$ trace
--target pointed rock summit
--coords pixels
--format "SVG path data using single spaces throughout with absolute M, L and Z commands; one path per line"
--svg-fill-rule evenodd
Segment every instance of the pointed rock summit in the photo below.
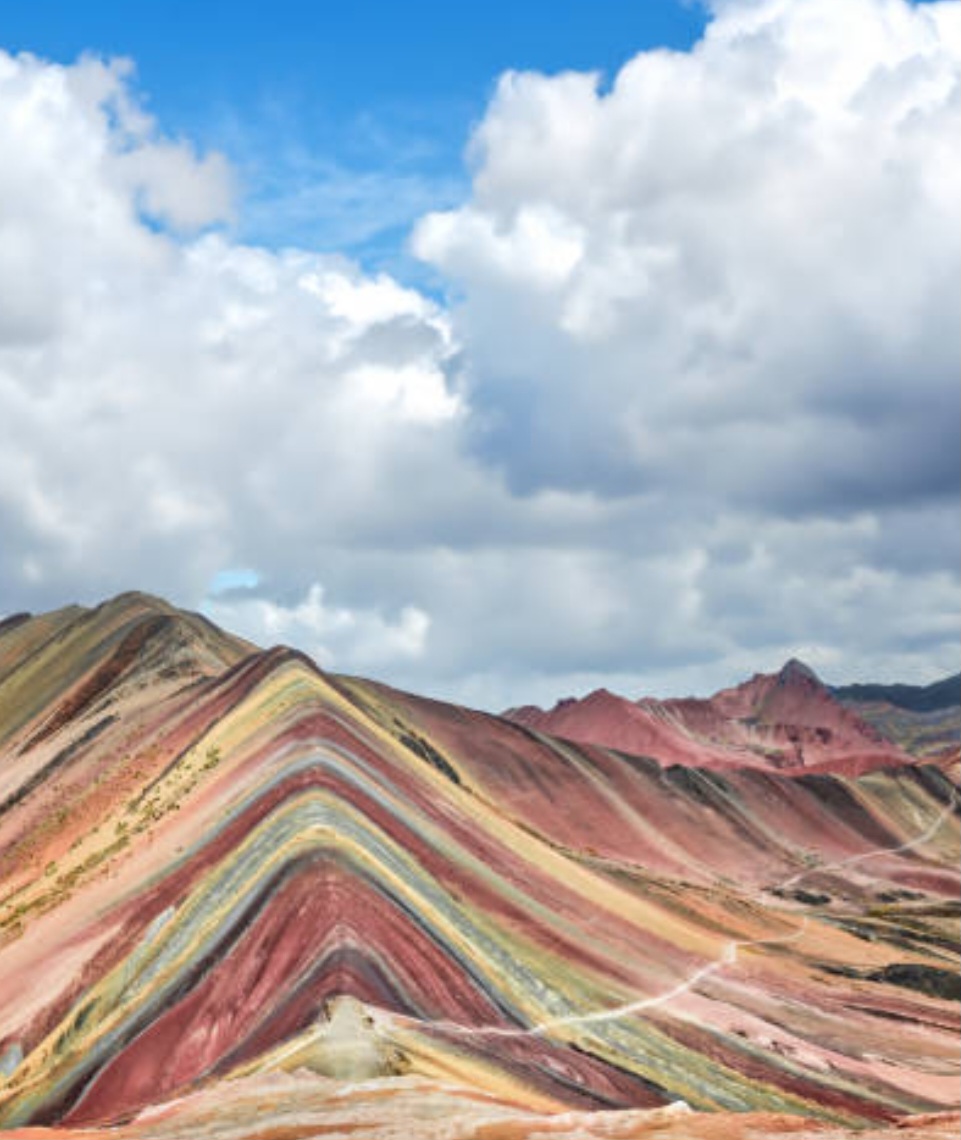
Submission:
M 782 667 L 778 674 L 778 681 L 783 684 L 789 684 L 799 682 L 810 684 L 822 685 L 820 679 L 812 668 L 797 658 L 791 657 Z

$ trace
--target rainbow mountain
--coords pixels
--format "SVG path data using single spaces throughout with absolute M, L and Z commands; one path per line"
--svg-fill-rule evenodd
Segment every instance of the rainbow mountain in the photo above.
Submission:
M 706 728 L 672 710 L 670 751 L 564 738 L 528 715 L 495 716 L 410 695 L 367 680 L 325 673 L 296 650 L 258 648 L 156 598 L 128 593 L 92 609 L 75 607 L 0 622 L 0 1137 L 432 1137 L 580 1137 L 955 1136 L 959 1120 L 959 820 L 957 758 L 910 754 L 870 729 L 870 760 L 836 766 L 740 762 L 753 745 L 711 729 L 712 760 L 701 764 Z M 856 733 L 851 712 L 823 728 Z M 798 668 L 781 687 L 810 681 Z

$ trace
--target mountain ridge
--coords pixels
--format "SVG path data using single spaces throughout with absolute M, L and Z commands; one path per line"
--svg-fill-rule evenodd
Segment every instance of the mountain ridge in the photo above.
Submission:
M 565 741 L 509 720 L 319 669 L 307 656 L 283 647 L 260 650 L 158 600 L 129 594 L 91 610 L 43 615 L 0 632 L 0 1071 L 0 1130 L 47 1124 L 60 1136 L 126 1120 L 135 1134 L 166 1103 L 178 1135 L 192 1136 L 188 1098 L 205 1096 L 226 1130 L 257 1127 L 232 1116 L 237 1090 L 295 1075 L 297 1104 L 325 1095 L 363 1100 L 363 1081 L 377 1080 L 385 1104 L 407 1105 L 412 1080 L 421 1093 L 555 1121 L 573 1112 L 590 1135 L 592 1112 L 634 1112 L 639 1136 L 666 1111 L 689 1105 L 694 1130 L 702 1113 L 782 1113 L 839 1130 L 952 1110 L 955 1100 L 953 972 L 955 968 L 957 786 L 945 768 L 912 760 L 858 773 L 784 773 L 752 766 L 713 771 Z M 890 1017 L 912 1029 L 892 1040 Z
M 898 739 L 888 738 L 853 707 L 840 702 L 810 667 L 792 657 L 777 673 L 761 674 L 705 698 L 628 699 L 601 688 L 582 698 L 564 698 L 548 711 L 529 705 L 504 712 L 508 719 L 582 743 L 592 743 L 684 763 L 685 755 L 700 767 L 719 768 L 746 766 L 789 772 L 816 771 L 863 771 L 911 760 Z
M 961 704 L 961 673 L 956 673 L 926 685 L 914 685 L 899 683 L 855 683 L 842 686 L 832 686 L 832 691 L 839 700 L 859 703 L 881 701 L 915 712 L 932 712 Z

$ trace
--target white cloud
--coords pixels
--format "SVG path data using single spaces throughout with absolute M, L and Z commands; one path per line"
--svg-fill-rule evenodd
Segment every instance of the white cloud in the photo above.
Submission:
M 425 368 L 414 365 L 402 367 L 364 364 L 355 368 L 348 376 L 349 381 L 370 404 L 382 403 L 394 407 L 400 419 L 427 423 L 446 420 L 455 415 L 460 407 L 459 399 L 448 391 L 444 374 L 438 367 Z
M 473 405 L 486 414 L 477 447 L 504 467 L 516 487 L 565 486 L 617 492 L 646 489 L 717 494 L 782 510 L 821 510 L 942 493 L 956 485 L 958 468 L 952 414 L 957 410 L 957 313 L 961 156 L 953 142 L 959 99 L 959 6 L 951 3 L 914 6 L 895 0 L 759 0 L 720 4 L 703 40 L 690 52 L 646 52 L 629 61 L 604 93 L 596 75 L 507 73 L 473 139 L 474 197 L 461 208 L 425 217 L 414 234 L 415 251 L 459 284 L 458 327 L 470 360 Z
M 400 318 L 406 318 L 430 320 L 434 311 L 433 306 L 415 291 L 401 287 L 397 282 L 382 274 L 373 279 L 347 278 L 341 273 L 327 273 L 322 276 L 316 275 L 305 277 L 303 281 L 304 286 L 323 300 L 335 316 L 344 319 L 349 329 L 357 334 L 377 324 Z M 437 328 L 445 328 L 442 322 L 437 322 Z
M 182 143 L 156 142 L 121 153 L 115 160 L 121 176 L 133 188 L 146 213 L 179 229 L 194 230 L 229 217 L 232 198 L 232 189 L 229 167 L 223 156 L 214 153 L 199 160 L 190 147 Z
M 495 217 L 468 207 L 456 213 L 436 213 L 425 218 L 419 228 L 418 246 L 422 252 L 437 248 L 445 250 L 445 270 L 469 277 L 476 271 L 489 272 L 494 278 L 540 291 L 558 288 L 568 281 L 583 255 L 583 240 L 579 229 L 553 208 L 536 205 L 521 205 L 506 227 Z
M 321 584 L 313 583 L 302 601 L 287 606 L 257 597 L 208 601 L 204 610 L 212 619 L 225 627 L 246 635 L 259 644 L 291 644 L 304 648 L 322 667 L 335 665 L 340 669 L 381 669 L 405 660 L 421 658 L 425 652 L 430 625 L 430 616 L 413 606 L 405 606 L 393 621 L 375 610 L 353 609 L 328 605 Z
M 85 60 L 69 68 L 0 53 L 0 153 L 19 157 L 0 166 L 0 611 L 90 601 L 131 586 L 162 592 L 258 639 L 294 641 L 331 666 L 494 707 L 606 685 L 632 692 L 706 691 L 805 652 L 834 679 L 926 679 L 955 666 L 957 619 L 957 159 L 958 3 L 908 6 L 898 0 L 745 0 L 719 5 L 705 39 L 689 53 L 641 53 L 603 94 L 594 75 L 506 75 L 472 142 L 473 192 L 460 209 L 423 218 L 414 245 L 446 275 L 458 300 L 448 309 L 385 274 L 368 275 L 342 257 L 243 246 L 218 222 L 230 218 L 232 174 L 222 159 L 167 135 L 138 105 L 129 65 Z
M 43 605 L 78 596 L 91 599 L 134 583 L 194 603 L 224 565 L 275 566 L 288 543 L 306 557 L 304 574 L 312 574 L 324 545 L 353 517 L 366 518 L 384 509 L 390 480 L 403 496 L 409 466 L 419 467 L 460 407 L 445 378 L 453 347 L 446 318 L 434 303 L 386 277 L 368 278 L 342 258 L 243 247 L 214 232 L 191 238 L 159 232 L 152 221 L 160 215 L 175 229 L 205 225 L 225 214 L 230 177 L 224 160 L 165 138 L 131 95 L 129 66 L 86 59 L 70 68 L 0 53 L 0 152 L 21 157 L 0 169 L 0 522 L 4 539 L 0 559 L 4 595 Z M 377 617 L 378 607 L 330 606 L 313 593 L 290 617 L 290 635 L 313 636 L 324 654 L 328 636 L 342 665 L 415 657 L 427 633 L 426 615 L 391 604 L 396 620 Z

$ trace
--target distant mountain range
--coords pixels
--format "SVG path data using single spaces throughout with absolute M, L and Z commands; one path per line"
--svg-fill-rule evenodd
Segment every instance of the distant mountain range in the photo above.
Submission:
M 324 671 L 289 647 L 261 649 L 161 600 L 133 592 L 91 609 L 76 606 L 0 622 L 0 1136 L 62 1140 L 245 1140 L 333 1135 L 503 1140 L 528 1136 L 770 1140 L 781 1135 L 939 1137 L 956 1134 L 958 1083 L 959 790 L 957 754 L 911 755 L 797 661 L 703 700 L 629 701 L 606 692 L 501 718 Z
M 885 703 L 906 710 L 921 713 L 943 711 L 961 706 L 961 672 L 925 686 L 898 684 L 854 684 L 832 688 L 832 693 L 843 702 L 857 705 Z
M 907 762 L 910 755 L 950 760 L 956 758 L 961 734 L 961 674 L 926 687 L 862 685 L 831 689 L 824 685 L 811 668 L 793 658 L 776 674 L 757 674 L 746 682 L 706 698 L 630 700 L 601 689 L 581 699 L 564 699 L 548 711 L 530 705 L 509 710 L 503 715 L 525 726 L 583 743 L 591 743 L 656 758 L 662 763 L 691 764 L 710 769 L 749 767 L 792 773 L 826 771 L 853 774 Z
M 833 695 L 872 726 L 883 736 L 917 756 L 936 756 L 958 749 L 961 738 L 961 674 L 956 674 L 927 686 L 860 684 L 834 688 Z

